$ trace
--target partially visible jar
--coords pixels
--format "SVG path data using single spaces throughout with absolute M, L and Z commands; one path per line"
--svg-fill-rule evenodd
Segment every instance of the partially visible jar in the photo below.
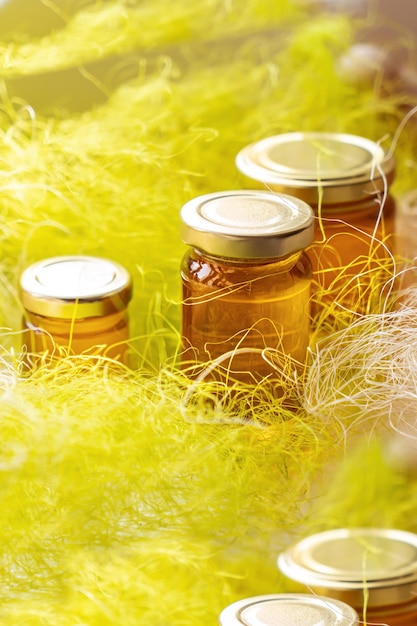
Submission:
M 413 189 L 398 198 L 397 225 L 397 236 L 399 252 L 398 265 L 398 290 L 400 294 L 408 289 L 415 289 L 417 282 L 417 268 L 416 264 L 417 256 L 417 190 Z
M 417 534 L 394 529 L 360 528 L 349 529 L 341 528 L 312 535 L 303 539 L 278 556 L 278 568 L 290 579 L 302 584 L 303 588 L 326 597 L 343 601 L 356 609 L 365 623 L 370 625 L 374 623 L 390 626 L 411 626 L 417 623 Z
M 49 354 L 57 356 L 63 347 L 63 354 L 76 355 L 84 354 L 106 356 L 128 365 L 129 321 L 127 307 L 132 295 L 132 284 L 130 275 L 126 269 L 117 263 L 103 258 L 88 256 L 59 256 L 42 260 L 28 267 L 22 274 L 20 283 L 22 303 L 26 312 L 23 322 L 25 347 L 28 354 L 32 356 Z
M 311 263 L 304 250 L 313 240 L 313 211 L 306 203 L 290 196 L 257 191 L 226 191 L 197 197 L 186 204 L 181 211 L 183 241 L 190 246 L 182 262 L 181 271 L 183 288 L 182 331 L 184 346 L 184 362 L 195 364 L 217 361 L 235 379 L 250 383 L 271 375 L 273 370 L 262 354 L 263 349 L 277 350 L 299 362 L 304 362 L 309 341 L 310 317 L 309 309 L 311 278 Z
M 366 138 L 349 134 L 322 132 L 294 132 L 269 137 L 247 146 L 240 151 L 236 158 L 236 164 L 248 186 L 293 195 L 309 203 L 313 208 L 317 218 L 313 245 L 308 249 L 313 265 L 316 299 L 327 304 L 337 302 L 342 306 L 361 313 L 368 312 L 374 295 L 377 302 L 385 285 L 391 280 L 394 266 L 392 260 L 395 217 L 395 203 L 389 189 L 395 174 L 395 162 L 392 156 L 387 155 L 380 145 Z
M 359 626 L 359 617 L 356 611 L 346 604 L 337 600 L 312 595 L 295 593 L 293 594 L 275 594 L 256 596 L 235 602 L 224 609 L 219 616 L 219 626 Z

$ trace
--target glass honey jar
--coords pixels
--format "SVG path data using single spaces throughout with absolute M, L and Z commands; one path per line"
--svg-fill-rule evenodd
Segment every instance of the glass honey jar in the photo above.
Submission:
M 285 195 L 259 191 L 239 190 L 208 194 L 196 198 L 185 204 L 181 211 L 183 241 L 190 246 L 184 257 L 181 268 L 183 291 L 182 320 L 182 332 L 184 347 L 184 362 L 205 363 L 218 360 L 235 379 L 251 383 L 271 374 L 271 367 L 261 354 L 264 349 L 279 350 L 298 362 L 304 362 L 309 339 L 310 316 L 309 309 L 311 278 L 311 263 L 304 249 L 311 243 L 313 235 L 313 211 L 304 201 Z
M 289 548 L 278 557 L 278 567 L 288 578 L 301 584 L 303 588 L 318 594 L 345 602 L 356 609 L 365 624 L 383 624 L 387 626 L 411 626 L 417 623 L 417 534 L 395 529 L 359 528 L 349 529 L 341 528 L 322 532 L 305 538 Z
M 129 328 L 127 307 L 132 295 L 131 277 L 125 268 L 110 260 L 89 256 L 59 256 L 42 260 L 30 266 L 22 273 L 20 282 L 22 303 L 25 310 L 23 323 L 25 348 L 28 353 L 33 355 L 48 354 L 57 356 L 63 348 L 63 353 L 77 355 L 84 354 L 105 356 L 128 364 L 127 347 L 129 336 Z
M 395 172 L 394 158 L 386 154 L 379 144 L 363 137 L 347 134 L 323 132 L 294 132 L 269 137 L 247 146 L 240 151 L 236 158 L 236 164 L 247 186 L 295 195 L 312 206 L 316 214 L 314 243 L 308 250 L 313 266 L 316 300 L 325 303 L 337 302 L 343 307 L 363 313 L 368 312 L 373 300 L 378 301 L 383 286 L 392 278 L 393 264 L 392 260 L 395 217 L 395 202 L 389 191 Z
M 256 596 L 235 602 L 224 609 L 219 616 L 219 626 L 359 626 L 359 617 L 356 611 L 341 601 L 312 595 L 295 593 L 293 594 L 275 594 Z

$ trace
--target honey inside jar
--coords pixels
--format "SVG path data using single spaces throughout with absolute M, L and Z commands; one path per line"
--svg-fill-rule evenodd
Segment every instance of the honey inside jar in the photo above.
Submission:
M 304 252 L 290 255 L 283 260 L 241 264 L 231 259 L 215 259 L 192 251 L 184 261 L 182 270 L 183 284 L 183 334 L 193 351 L 193 357 L 198 361 L 210 361 L 231 353 L 222 363 L 233 371 L 236 376 L 249 382 L 271 374 L 271 367 L 261 354 L 262 349 L 272 348 L 284 352 L 300 362 L 304 362 L 309 338 L 309 304 L 311 281 L 311 264 Z

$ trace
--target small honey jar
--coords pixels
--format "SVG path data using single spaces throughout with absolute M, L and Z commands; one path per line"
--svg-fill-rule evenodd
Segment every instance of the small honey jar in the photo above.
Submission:
M 182 333 L 184 344 L 184 359 L 192 363 L 206 363 L 218 359 L 234 378 L 246 382 L 253 382 L 271 374 L 271 366 L 262 357 L 262 351 L 269 348 L 281 351 L 299 362 L 304 362 L 309 339 L 310 316 L 309 309 L 311 278 L 311 263 L 304 250 L 313 240 L 313 211 L 304 201 L 285 195 L 259 191 L 242 190 L 213 193 L 198 197 L 188 202 L 181 211 L 183 241 L 190 246 L 183 260 L 181 270 L 183 288 Z
M 341 601 L 313 595 L 293 593 L 295 594 L 275 594 L 256 596 L 235 602 L 224 609 L 221 613 L 219 619 L 220 626 L 359 626 L 359 617 L 356 611 Z
M 308 249 L 312 262 L 317 301 L 335 302 L 354 311 L 367 312 L 374 294 L 376 302 L 384 285 L 392 276 L 392 256 L 395 210 L 395 202 L 389 192 L 395 173 L 395 162 L 378 143 L 357 135 L 323 132 L 294 132 L 269 137 L 247 146 L 240 151 L 236 158 L 236 164 L 247 186 L 293 195 L 312 205 L 316 216 L 314 244 Z
M 305 538 L 289 548 L 278 557 L 278 567 L 289 579 L 296 581 L 315 593 L 345 602 L 357 610 L 363 622 L 370 625 L 374 623 L 390 626 L 411 626 L 417 623 L 417 535 L 405 531 L 393 529 L 359 528 L 349 529 L 342 528 L 322 532 Z
M 75 354 L 101 355 L 127 363 L 127 344 L 129 337 L 129 331 L 127 307 L 132 295 L 132 285 L 130 275 L 124 267 L 110 260 L 89 256 L 59 256 L 42 260 L 28 267 L 21 275 L 21 297 L 26 314 L 23 321 L 25 346 L 28 353 L 36 355 L 45 354 L 58 354 L 60 347 L 64 348 L 65 354 Z

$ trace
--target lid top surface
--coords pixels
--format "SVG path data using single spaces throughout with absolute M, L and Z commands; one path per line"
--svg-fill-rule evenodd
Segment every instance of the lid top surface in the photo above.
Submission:
M 362 146 L 349 143 L 342 143 L 337 140 L 324 138 L 316 141 L 290 142 L 272 146 L 269 151 L 265 153 L 265 161 L 273 170 L 275 164 L 276 170 L 291 173 L 299 172 L 300 177 L 307 178 L 321 178 L 328 179 L 348 176 L 370 166 L 372 156 L 368 150 Z
M 181 214 L 183 222 L 193 229 L 225 236 L 258 237 L 270 235 L 283 235 L 308 227 L 312 221 L 313 215 L 311 208 L 304 202 L 286 195 L 259 191 L 233 191 L 207 195 L 198 197 L 184 205 Z
M 279 594 L 267 596 L 260 596 L 236 602 L 228 607 L 221 615 L 220 623 L 224 626 L 347 626 L 355 626 L 359 623 L 357 614 L 351 607 L 340 601 L 307 594 Z
M 246 626 L 334 626 L 337 624 L 351 624 L 351 622 L 343 619 L 330 604 L 322 603 L 318 603 L 313 601 L 291 600 L 286 599 L 281 601 L 267 601 L 251 605 L 241 611 L 239 616 L 242 622 Z
M 96 257 L 82 256 L 69 256 L 65 257 L 55 257 L 43 260 L 28 267 L 23 273 L 21 279 L 21 286 L 24 291 L 40 298 L 54 298 L 72 301 L 78 299 L 82 300 L 86 299 L 103 298 L 127 287 L 130 282 L 129 274 L 123 267 L 109 260 Z
M 417 535 L 399 530 L 363 528 L 365 529 L 338 529 L 317 534 L 306 538 L 288 549 L 279 559 L 281 569 L 290 577 L 306 584 L 321 584 L 335 587 L 342 586 L 355 588 L 360 587 L 366 582 L 367 586 L 384 587 L 411 581 L 417 581 Z
M 340 133 L 307 132 L 305 133 L 287 133 L 266 138 L 243 148 L 238 155 L 236 161 L 239 170 L 247 176 L 266 183 L 270 180 L 290 185 L 319 184 L 326 186 L 364 183 L 370 180 L 381 178 L 380 168 L 389 171 L 393 170 L 393 159 L 387 159 L 384 150 L 377 142 L 359 136 Z

